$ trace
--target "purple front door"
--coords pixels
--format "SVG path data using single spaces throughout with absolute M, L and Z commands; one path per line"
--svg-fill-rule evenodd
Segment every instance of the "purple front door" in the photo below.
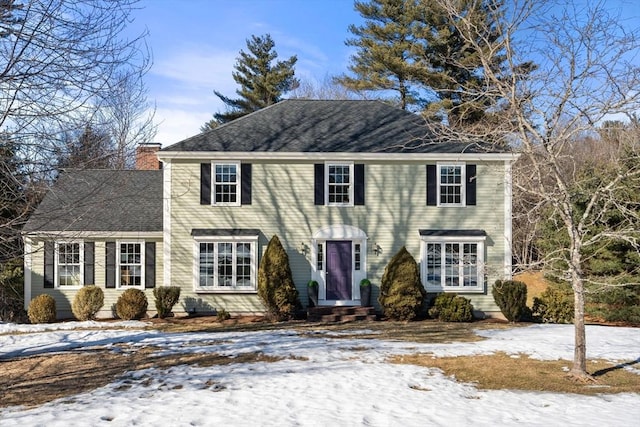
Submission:
M 352 241 L 326 241 L 327 260 L 326 273 L 326 300 L 352 300 Z

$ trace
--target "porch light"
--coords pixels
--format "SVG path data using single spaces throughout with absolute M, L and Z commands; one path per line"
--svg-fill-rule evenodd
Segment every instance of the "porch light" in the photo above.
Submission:
M 372 252 L 377 256 L 382 252 L 382 248 L 375 242 L 372 246 Z
M 308 245 L 304 242 L 300 243 L 299 252 L 305 256 L 306 256 L 309 251 L 309 249 Z

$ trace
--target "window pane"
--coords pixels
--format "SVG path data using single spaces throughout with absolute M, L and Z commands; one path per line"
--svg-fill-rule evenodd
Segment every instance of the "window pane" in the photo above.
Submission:
M 323 244 L 318 244 L 317 247 L 317 270 L 322 272 L 323 268 L 323 260 L 324 256 L 323 251 Z
M 233 286 L 233 243 L 218 243 L 217 247 L 218 251 L 217 261 L 218 265 L 218 286 L 223 287 L 229 287 Z
M 237 203 L 237 165 L 231 164 L 215 164 L 215 171 L 214 184 L 215 203 Z
M 346 204 L 350 203 L 350 172 L 351 166 L 347 165 L 330 165 L 328 168 L 328 200 L 330 204 Z
M 80 271 L 81 267 L 80 250 L 80 243 L 60 243 L 58 246 L 58 282 L 59 286 L 81 286 Z
M 459 276 L 460 272 L 459 265 L 460 261 L 459 250 L 459 244 L 455 243 L 452 244 L 448 243 L 445 246 L 445 286 L 459 286 L 459 282 L 460 280 Z
M 131 286 L 141 286 L 142 282 L 141 277 L 142 273 L 141 258 L 141 249 L 142 245 L 139 243 L 122 243 L 120 246 L 120 266 L 119 270 L 120 278 L 120 286 L 126 287 Z
M 361 245 L 359 244 L 355 244 L 354 247 L 354 258 L 355 260 L 354 265 L 355 263 L 354 268 L 356 271 L 361 269 Z
M 458 204 L 462 203 L 462 166 L 442 166 L 440 169 L 440 204 Z
M 478 263 L 477 244 L 464 244 L 463 255 L 463 286 L 477 286 L 478 282 Z
M 199 285 L 202 287 L 210 287 L 214 286 L 214 243 L 200 243 L 199 276 Z
M 236 286 L 241 287 L 246 287 L 251 286 L 251 245 L 248 243 L 236 243 Z
M 441 286 L 441 243 L 428 243 L 427 246 L 427 280 L 431 285 Z

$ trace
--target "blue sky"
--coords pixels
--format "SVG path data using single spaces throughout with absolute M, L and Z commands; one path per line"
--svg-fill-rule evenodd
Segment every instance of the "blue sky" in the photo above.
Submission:
M 146 77 L 149 101 L 156 104 L 155 119 L 159 126 L 155 141 L 167 146 L 198 133 L 201 125 L 212 117 L 213 113 L 224 110 L 224 104 L 212 93 L 215 89 L 229 97 L 234 97 L 237 86 L 231 76 L 239 51 L 246 48 L 246 40 L 252 35 L 272 34 L 280 60 L 297 54 L 296 74 L 299 79 L 319 84 L 328 77 L 346 72 L 353 49 L 344 43 L 351 35 L 348 30 L 349 24 L 362 25 L 363 19 L 354 9 L 352 0 L 142 0 L 129 29 L 133 33 L 148 29 L 150 34 L 147 40 L 153 52 L 154 64 Z M 640 29 L 640 0 L 604 0 L 607 7 L 620 14 L 628 28 Z M 577 7 L 583 6 L 587 0 L 573 0 Z
M 233 98 L 237 87 L 231 76 L 240 49 L 246 50 L 246 40 L 252 35 L 272 34 L 280 60 L 297 54 L 296 74 L 300 79 L 320 82 L 327 77 L 346 72 L 352 50 L 343 43 L 350 35 L 348 28 L 349 24 L 361 25 L 362 19 L 354 9 L 353 0 L 143 0 L 129 29 L 134 32 L 147 28 L 149 32 L 148 42 L 153 52 L 154 64 L 146 78 L 150 101 L 156 103 L 156 122 L 160 125 L 155 141 L 168 145 L 198 133 L 201 125 L 212 117 L 213 113 L 224 110 L 224 106 L 212 91 L 217 90 Z

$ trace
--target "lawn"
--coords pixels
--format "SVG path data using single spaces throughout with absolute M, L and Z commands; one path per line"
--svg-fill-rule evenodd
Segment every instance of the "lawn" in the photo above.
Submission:
M 0 425 L 133 425 L 176 424 L 209 425 L 222 422 L 232 425 L 454 425 L 459 424 L 500 425 L 543 425 L 565 423 L 588 425 L 634 425 L 640 417 L 640 329 L 588 326 L 588 352 L 594 383 L 575 383 L 566 376 L 572 354 L 572 325 L 509 325 L 503 323 L 381 322 L 323 325 L 298 322 L 274 324 L 246 318 L 217 323 L 214 318 L 174 319 L 146 322 L 71 322 L 40 326 L 0 325 Z

